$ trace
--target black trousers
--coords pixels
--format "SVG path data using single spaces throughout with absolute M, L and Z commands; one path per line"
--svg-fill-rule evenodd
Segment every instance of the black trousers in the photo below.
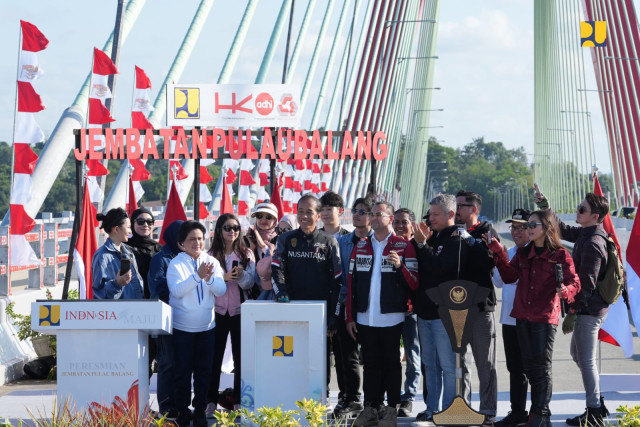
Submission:
M 240 404 L 241 388 L 241 326 L 240 315 L 232 316 L 228 314 L 222 315 L 215 313 L 216 332 L 215 337 L 215 351 L 213 359 L 211 380 L 209 386 L 207 397 L 208 403 L 218 403 L 221 369 L 228 336 L 230 333 L 231 337 L 232 354 L 234 365 L 234 387 L 233 396 L 234 404 Z
M 526 412 L 528 381 L 524 371 L 523 360 L 518 339 L 516 326 L 503 324 L 502 327 L 502 332 L 506 361 L 506 365 L 510 375 L 510 395 L 511 411 L 515 414 L 521 414 Z
M 517 319 L 516 324 L 517 336 L 522 355 L 524 370 L 531 387 L 531 412 L 541 416 L 550 416 L 549 404 L 551 399 L 552 391 L 552 362 L 553 348 L 557 326 L 552 324 L 545 323 L 531 322 Z
M 336 373 L 339 390 L 339 398 L 344 398 L 348 401 L 360 401 L 360 387 L 361 379 L 359 359 L 358 342 L 349 336 L 347 332 L 344 317 L 340 316 L 337 322 L 337 333 L 332 337 L 332 342 L 335 359 L 335 363 Z
M 201 332 L 190 332 L 173 329 L 174 358 L 174 376 L 175 384 L 174 388 L 176 407 L 181 414 L 187 414 L 190 401 L 196 411 L 204 411 L 207 403 L 207 392 L 210 381 L 211 371 L 211 361 L 214 355 L 214 338 L 216 328 Z M 193 401 L 191 397 L 191 382 L 193 376 Z
M 370 403 L 375 407 L 383 403 L 385 391 L 387 395 L 387 402 L 389 406 L 395 406 L 401 403 L 402 371 L 400 356 L 400 339 L 403 323 L 389 327 L 373 327 L 357 324 L 357 339 L 362 346 L 364 367 L 363 380 L 364 401 Z

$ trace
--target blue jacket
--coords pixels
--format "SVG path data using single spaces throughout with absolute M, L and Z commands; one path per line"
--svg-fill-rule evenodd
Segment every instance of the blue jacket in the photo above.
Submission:
M 354 245 L 355 229 L 353 232 L 341 236 L 337 239 L 340 253 L 343 274 L 346 275 L 349 271 L 349 265 Z M 347 283 L 345 279 L 340 290 L 338 303 L 340 308 L 343 309 L 347 295 Z M 372 228 L 367 236 L 372 236 L 373 234 Z
M 147 281 L 149 287 L 150 299 L 159 299 L 168 304 L 169 304 L 169 290 L 166 277 L 169 264 L 176 255 L 181 252 L 177 242 L 179 229 L 184 221 L 178 220 L 169 225 L 163 233 L 163 237 L 165 244 L 159 252 L 151 259 Z
M 126 244 L 121 244 L 121 251 L 117 250 L 112 240 L 108 237 L 104 244 L 95 253 L 92 259 L 92 277 L 93 299 L 144 299 L 143 282 L 138 270 L 134 255 L 130 249 Z M 132 278 L 130 282 L 123 287 L 119 286 L 116 280 L 120 267 L 120 260 L 123 255 L 131 259 Z

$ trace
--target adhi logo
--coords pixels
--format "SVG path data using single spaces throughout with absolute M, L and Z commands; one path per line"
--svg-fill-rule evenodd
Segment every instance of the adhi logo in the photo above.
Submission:
M 256 110 L 261 116 L 266 116 L 272 113 L 274 106 L 274 102 L 272 97 L 269 93 L 263 92 L 256 96 L 255 104 Z

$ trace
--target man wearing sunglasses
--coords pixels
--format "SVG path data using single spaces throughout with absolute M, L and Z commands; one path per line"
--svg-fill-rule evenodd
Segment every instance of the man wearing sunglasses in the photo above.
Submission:
M 486 246 L 481 240 L 483 234 L 492 231 L 492 237 L 499 241 L 498 233 L 493 230 L 490 223 L 478 221 L 482 205 L 482 199 L 479 194 L 469 191 L 459 191 L 456 195 L 457 208 L 456 213 L 456 223 L 464 225 L 468 233 L 474 238 L 476 243 L 470 248 L 469 253 L 468 269 L 462 279 L 469 280 L 490 291 L 486 299 L 480 306 L 480 312 L 472 330 L 471 341 L 461 358 L 462 369 L 464 379 L 462 383 L 462 394 L 470 405 L 471 395 L 471 385 L 469 373 L 472 353 L 478 373 L 480 402 L 479 412 L 486 415 L 485 425 L 494 425 L 497 408 L 496 342 L 496 335 L 494 314 L 496 303 L 495 289 L 492 278 L 494 267 L 493 257 Z
M 493 279 L 495 286 L 502 289 L 502 300 L 500 320 L 507 368 L 510 376 L 510 398 L 511 410 L 507 416 L 493 425 L 497 427 L 515 427 L 527 425 L 528 420 L 528 413 L 526 409 L 528 381 L 524 371 L 521 353 L 516 331 L 516 319 L 510 316 L 514 304 L 517 282 L 505 284 L 496 268 Z M 510 226 L 511 235 L 515 245 L 507 251 L 509 261 L 513 258 L 518 248 L 523 247 L 529 243 L 529 237 L 527 232 L 528 222 L 531 212 L 525 209 L 514 209 L 512 218 L 506 221 Z
M 606 242 L 607 234 L 601 223 L 609 212 L 609 204 L 607 199 L 593 193 L 587 193 L 584 200 L 576 208 L 576 221 L 580 226 L 571 226 L 564 223 L 556 216 L 560 230 L 562 239 L 574 243 L 572 255 L 576 271 L 580 280 L 581 288 L 562 325 L 564 334 L 573 332 L 570 347 L 570 353 L 580 370 L 586 394 L 586 411 L 581 415 L 565 420 L 568 425 L 577 426 L 581 425 L 598 426 L 603 425 L 603 418 L 609 414 L 599 390 L 599 376 L 596 364 L 596 353 L 599 330 L 608 312 L 608 305 L 601 297 L 596 288 L 597 281 L 603 279 L 606 272 L 608 257 Z M 538 189 L 535 194 L 535 201 L 540 209 L 549 209 L 549 201 Z
M 345 321 L 345 303 L 347 296 L 347 286 L 344 282 L 340 292 L 339 302 L 340 314 L 338 321 L 337 334 L 339 341 L 341 355 L 342 359 L 340 363 L 336 360 L 336 368 L 339 386 L 344 393 L 334 409 L 334 419 L 356 417 L 364 409 L 360 400 L 360 386 L 361 382 L 360 361 L 357 341 L 353 340 L 347 333 Z M 372 235 L 370 220 L 368 215 L 372 208 L 375 201 L 371 198 L 357 198 L 351 210 L 354 231 L 338 238 L 342 267 L 342 271 L 348 272 L 351 255 L 354 247 L 360 240 Z M 341 375 L 343 386 L 340 386 Z

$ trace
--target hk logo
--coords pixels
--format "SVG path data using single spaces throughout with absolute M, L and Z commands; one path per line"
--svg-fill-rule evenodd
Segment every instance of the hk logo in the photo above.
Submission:
M 293 357 L 293 336 L 273 336 L 273 348 L 272 353 L 274 357 Z
M 604 47 L 607 45 L 606 41 L 607 37 L 606 26 L 606 21 L 581 21 L 581 47 Z
M 60 326 L 60 305 L 41 305 L 39 309 L 39 326 Z
M 174 103 L 175 105 L 174 118 L 187 119 L 200 119 L 200 114 L 199 108 L 200 102 L 200 93 L 198 88 L 174 88 Z

